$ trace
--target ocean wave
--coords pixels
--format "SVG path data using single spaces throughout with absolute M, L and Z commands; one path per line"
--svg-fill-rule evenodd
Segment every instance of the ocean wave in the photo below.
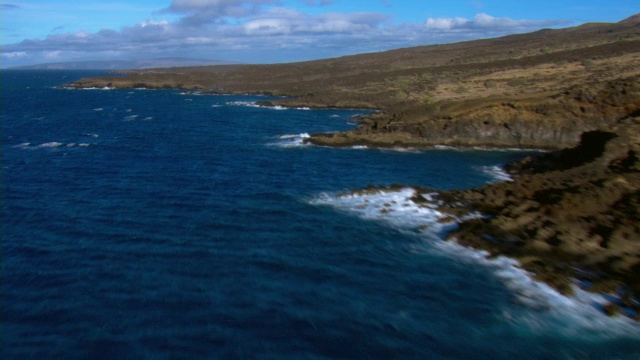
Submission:
M 131 116 L 127 116 L 123 118 L 123 121 L 131 121 L 136 119 L 140 116 L 138 115 L 129 115 Z
M 16 148 L 28 150 L 33 149 L 50 149 L 65 148 L 86 147 L 91 146 L 96 144 L 86 143 L 72 143 L 74 142 L 66 143 L 51 141 L 53 142 L 48 142 L 37 144 L 33 144 L 29 142 L 26 142 L 12 146 Z
M 503 310 L 503 320 L 518 326 L 525 326 L 534 331 L 544 333 L 548 331 L 550 327 L 566 336 L 583 338 L 622 337 L 629 337 L 640 338 L 640 324 L 624 316 L 610 317 L 601 310 L 608 302 L 606 296 L 585 291 L 573 284 L 574 296 L 564 296 L 546 284 L 534 280 L 530 273 L 520 268 L 518 261 L 502 256 L 490 257 L 488 252 L 465 247 L 453 241 L 442 241 L 433 243 L 434 248 L 458 261 L 463 261 L 485 267 L 512 292 L 514 302 L 530 311 L 519 311 L 518 307 Z
M 513 181 L 510 175 L 500 166 L 496 165 L 492 166 L 484 166 L 477 168 L 479 170 L 492 178 L 492 182 L 504 182 Z
M 327 205 L 342 211 L 355 214 L 364 219 L 379 221 L 400 230 L 421 234 L 426 237 L 440 239 L 444 231 L 456 226 L 456 221 L 460 220 L 438 210 L 439 201 L 435 193 L 423 193 L 409 187 L 398 189 L 375 188 L 345 193 L 336 194 L 324 193 L 310 201 L 316 205 Z M 469 217 L 479 215 L 470 213 Z
M 240 106 L 258 108 L 277 110 L 288 110 L 288 108 L 280 105 L 270 106 L 261 105 L 254 101 L 233 101 L 231 102 L 227 102 L 226 105 L 233 106 Z
M 113 90 L 117 88 L 113 87 L 105 86 L 103 87 L 88 87 L 78 88 L 81 90 Z
M 305 143 L 306 138 L 307 140 L 311 136 L 307 133 L 303 133 L 299 134 L 293 134 L 281 135 L 276 137 L 277 141 L 267 144 L 270 146 L 274 146 L 286 148 L 309 146 L 309 144 Z
M 513 293 L 515 308 L 504 309 L 504 320 L 517 326 L 525 326 L 534 331 L 546 332 L 553 326 L 555 332 L 559 329 L 566 335 L 582 337 L 629 336 L 640 338 L 640 324 L 626 317 L 609 317 L 601 310 L 608 301 L 605 296 L 587 292 L 574 285 L 575 295 L 569 297 L 561 294 L 546 284 L 534 280 L 529 273 L 519 267 L 517 261 L 503 256 L 491 257 L 487 252 L 462 246 L 453 241 L 444 241 L 443 236 L 460 222 L 467 219 L 482 216 L 477 213 L 471 213 L 461 218 L 457 218 L 438 210 L 440 203 L 435 193 L 421 192 L 413 188 L 406 187 L 397 189 L 374 188 L 338 194 L 323 193 L 308 201 L 314 205 L 329 206 L 341 211 L 355 215 L 363 219 L 379 222 L 403 232 L 426 239 L 428 245 L 424 251 L 431 252 L 450 257 L 456 261 L 463 261 L 485 267 Z

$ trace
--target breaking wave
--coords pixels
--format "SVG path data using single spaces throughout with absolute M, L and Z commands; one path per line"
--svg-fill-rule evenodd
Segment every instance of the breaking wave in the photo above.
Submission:
M 27 142 L 23 143 L 13 146 L 15 148 L 23 149 L 27 150 L 32 149 L 49 149 L 64 148 L 87 147 L 91 146 L 96 144 L 84 143 L 66 143 L 58 142 L 52 141 L 54 142 L 47 142 L 39 144 L 34 144 Z
M 305 146 L 309 146 L 309 144 L 305 143 L 306 138 L 307 140 L 311 136 L 307 133 L 303 133 L 299 134 L 295 134 L 281 135 L 276 137 L 277 141 L 267 144 L 270 146 L 276 146 L 286 148 L 298 147 Z
M 495 165 L 493 166 L 484 166 L 477 168 L 482 172 L 491 177 L 494 180 L 491 182 L 498 182 L 513 181 L 510 175 L 500 166 Z
M 626 317 L 609 317 L 601 309 L 608 302 L 605 296 L 587 292 L 574 285 L 575 295 L 569 297 L 561 294 L 546 284 L 533 280 L 529 273 L 519 267 L 517 261 L 503 256 L 489 257 L 487 252 L 465 247 L 453 241 L 444 241 L 443 237 L 461 221 L 482 215 L 473 212 L 462 218 L 457 218 L 438 210 L 439 201 L 435 193 L 425 193 L 409 187 L 395 189 L 369 189 L 338 194 L 322 193 L 309 201 L 312 205 L 329 206 L 343 212 L 352 214 L 366 220 L 379 222 L 403 232 L 425 239 L 427 245 L 423 251 L 449 257 L 457 261 L 462 261 L 486 268 L 512 292 L 515 306 L 503 310 L 504 320 L 516 326 L 525 326 L 534 331 L 546 332 L 552 327 L 566 335 L 585 338 L 608 336 L 612 337 L 629 336 L 640 339 L 640 325 Z

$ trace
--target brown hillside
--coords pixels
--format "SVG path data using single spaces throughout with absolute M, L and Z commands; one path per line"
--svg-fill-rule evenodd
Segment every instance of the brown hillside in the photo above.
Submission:
M 439 192 L 438 206 L 460 222 L 459 228 L 451 233 L 451 238 L 464 244 L 518 259 L 521 265 L 535 277 L 564 292 L 570 292 L 576 278 L 592 285 L 586 290 L 615 294 L 605 309 L 610 314 L 622 312 L 640 321 L 640 102 L 640 14 L 617 23 L 592 23 L 568 29 L 546 29 L 531 33 L 444 45 L 434 45 L 300 63 L 269 65 L 241 65 L 131 72 L 128 76 L 81 80 L 72 85 L 79 87 L 103 86 L 200 89 L 204 91 L 231 93 L 266 93 L 297 96 L 277 103 L 293 106 L 338 107 L 360 107 L 381 110 L 359 120 L 359 128 L 343 133 L 315 134 L 308 140 L 316 144 L 334 146 L 368 145 L 426 147 L 441 144 L 460 146 L 569 148 L 508 165 L 515 180 L 464 191 Z M 470 209 L 489 215 L 482 218 L 460 220 Z M 417 205 L 431 201 L 415 197 Z
M 358 138 L 367 137 L 373 142 L 389 146 L 407 141 L 413 145 L 426 146 L 438 143 L 447 143 L 476 145 L 561 147 L 576 144 L 581 131 L 562 130 L 562 137 L 550 138 L 545 134 L 537 135 L 540 118 L 544 117 L 544 126 L 550 129 L 577 128 L 572 122 L 576 114 L 574 107 L 580 108 L 580 102 L 570 105 L 556 103 L 567 90 L 575 87 L 627 78 L 632 80 L 640 74 L 640 29 L 635 16 L 618 23 L 594 23 L 566 29 L 546 29 L 530 33 L 451 44 L 424 46 L 306 62 L 266 65 L 237 65 L 160 69 L 142 72 L 132 71 L 127 76 L 81 80 L 71 85 L 79 87 L 101 86 L 199 89 L 205 91 L 228 93 L 262 93 L 293 96 L 297 99 L 278 101 L 282 105 L 321 107 L 350 107 L 378 109 L 383 113 L 362 124 L 362 128 L 349 134 Z M 476 129 L 480 120 L 484 125 L 485 117 L 496 117 L 501 121 L 491 123 L 485 132 L 476 133 L 470 142 L 468 133 L 453 133 L 450 126 L 415 125 L 440 122 L 454 115 L 457 123 L 455 129 Z M 336 136 L 332 145 L 348 144 L 354 140 Z M 597 119 L 580 124 L 590 129 L 601 124 Z M 518 122 L 509 136 L 504 135 L 505 122 L 510 128 L 513 121 Z M 324 136 L 315 140 L 329 144 Z M 424 137 L 426 130 L 432 135 L 428 138 Z M 522 136 L 511 136 L 516 133 L 529 134 Z

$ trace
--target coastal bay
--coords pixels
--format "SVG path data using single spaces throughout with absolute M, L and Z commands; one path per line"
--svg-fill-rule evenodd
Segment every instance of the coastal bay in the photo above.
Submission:
M 637 115 L 640 110 L 640 17 L 636 15 L 615 24 L 599 23 L 485 40 L 396 50 L 387 52 L 300 63 L 268 65 L 238 65 L 129 72 L 124 76 L 84 79 L 68 85 L 75 88 L 98 87 L 121 88 L 179 88 L 201 93 L 251 93 L 295 97 L 261 102 L 266 106 L 318 108 L 365 108 L 377 111 L 356 119 L 358 127 L 349 131 L 313 133 L 302 141 L 319 146 L 420 149 L 441 146 L 476 148 L 517 148 L 550 150 L 555 152 L 508 167 L 515 181 L 466 191 L 440 193 L 455 213 L 475 208 L 489 217 L 462 221 L 449 237 L 467 245 L 518 258 L 532 276 L 568 294 L 578 278 L 587 290 L 608 292 L 617 296 L 604 310 L 615 315 L 622 310 L 632 318 L 638 318 L 640 232 L 636 198 L 640 183 L 637 175 L 638 134 Z M 588 153 L 592 156 L 577 162 L 565 154 Z

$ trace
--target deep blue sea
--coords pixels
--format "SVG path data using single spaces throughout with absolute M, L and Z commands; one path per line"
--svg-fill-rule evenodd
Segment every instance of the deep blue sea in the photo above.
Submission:
M 370 194 L 347 194 L 370 185 L 404 184 L 443 189 L 476 187 L 503 178 L 498 166 L 529 153 L 502 151 L 334 149 L 302 145 L 301 139 L 311 132 L 346 130 L 354 127 L 351 117 L 364 111 L 266 108 L 255 105 L 267 97 L 184 94 L 176 90 L 68 90 L 55 87 L 99 72 L 71 72 L 1 71 L 2 168 L 1 173 L 2 216 L 1 231 L 1 359 L 17 359 L 635 359 L 640 358 L 640 327 L 625 319 L 605 317 L 599 310 L 600 297 L 579 292 L 574 298 L 562 297 L 543 285 L 534 283 L 507 258 L 486 259 L 482 254 L 441 240 L 444 233 L 437 211 L 414 206 L 409 199 L 416 191 L 410 188 Z

